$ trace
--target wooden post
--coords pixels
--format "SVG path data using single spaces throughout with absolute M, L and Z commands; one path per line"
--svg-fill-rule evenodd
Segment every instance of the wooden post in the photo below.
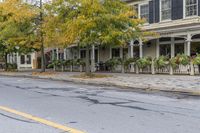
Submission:
M 139 68 L 137 64 L 136 67 L 136 74 L 139 74 Z
M 191 70 L 190 75 L 193 76 L 195 75 L 194 69 L 194 65 L 192 61 L 190 63 Z
M 151 69 L 153 76 L 155 73 L 155 68 L 153 59 L 152 58 Z
M 171 65 L 170 66 L 170 75 L 173 75 L 173 69 Z

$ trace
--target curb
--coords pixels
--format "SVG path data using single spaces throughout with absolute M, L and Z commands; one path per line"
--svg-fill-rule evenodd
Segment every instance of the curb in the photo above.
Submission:
M 72 83 L 75 83 L 89 85 L 95 85 L 111 87 L 115 87 L 123 89 L 127 89 L 129 90 L 141 92 L 141 91 L 146 92 L 161 92 L 166 93 L 181 94 L 193 96 L 200 96 L 200 91 L 187 90 L 183 90 L 179 88 L 168 88 L 153 86 L 147 85 L 149 86 L 135 86 L 125 85 L 121 85 L 113 83 L 97 83 L 93 82 L 76 80 L 72 79 L 57 79 L 49 77 L 44 77 L 28 75 L 12 75 L 0 74 L 0 76 L 13 77 L 29 78 L 34 79 L 39 79 L 55 81 L 60 81 Z

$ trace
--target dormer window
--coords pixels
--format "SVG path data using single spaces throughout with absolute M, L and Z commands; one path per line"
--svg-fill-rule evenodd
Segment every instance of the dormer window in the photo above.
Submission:
M 142 19 L 146 19 L 147 22 L 149 22 L 149 4 L 147 3 L 145 4 L 140 4 L 139 9 L 139 17 Z
M 161 0 L 160 3 L 161 1 L 160 5 L 161 9 L 160 7 L 160 12 L 161 16 L 160 14 L 161 18 L 160 17 L 161 21 L 170 20 L 171 20 L 171 7 L 172 3 L 171 5 L 171 0 Z
M 199 15 L 197 14 L 198 10 L 198 8 L 197 4 L 198 6 L 198 1 L 196 0 L 185 0 L 185 4 L 184 2 L 185 6 L 185 17 L 189 17 Z

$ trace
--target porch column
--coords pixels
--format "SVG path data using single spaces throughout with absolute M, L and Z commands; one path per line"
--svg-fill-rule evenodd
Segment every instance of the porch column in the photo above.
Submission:
M 120 47 L 120 58 L 123 59 L 123 47 Z
M 67 52 L 66 54 L 67 50 L 65 47 L 64 52 L 64 60 L 68 59 L 67 58 Z
M 143 58 L 143 43 L 141 39 L 139 39 L 139 48 L 140 58 Z
M 130 58 L 133 58 L 134 54 L 133 55 L 134 49 L 133 44 L 134 46 L 133 41 L 133 39 L 130 44 L 130 55 L 129 53 Z
M 100 46 L 98 46 L 98 64 L 100 61 Z
M 191 34 L 188 34 L 187 37 L 187 41 L 186 39 L 187 45 L 187 55 L 190 56 L 191 56 Z
M 110 59 L 112 59 L 112 46 L 110 46 Z
M 19 71 L 20 67 L 20 56 L 18 52 L 17 53 L 17 68 Z
M 129 58 L 134 58 L 134 52 L 133 54 L 134 50 L 134 41 L 132 40 L 130 44 L 130 51 L 129 49 L 130 53 L 129 56 L 131 57 Z M 134 65 L 134 63 L 131 63 L 130 66 L 130 72 L 135 72 Z
M 57 60 L 59 60 L 59 48 L 56 48 Z
M 52 51 L 52 54 L 51 56 L 52 62 L 55 58 L 54 49 L 50 50 Z
M 175 56 L 175 38 L 173 36 L 171 39 L 171 58 Z
M 184 42 L 184 54 L 187 55 L 187 42 Z
M 160 54 L 160 48 L 159 43 L 159 39 L 160 38 L 156 39 L 156 58 L 159 58 Z
M 91 72 L 95 72 L 95 45 L 92 45 L 91 58 Z

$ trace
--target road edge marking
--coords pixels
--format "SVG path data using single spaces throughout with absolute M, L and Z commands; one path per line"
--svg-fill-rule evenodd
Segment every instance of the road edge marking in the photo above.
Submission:
M 48 126 L 53 127 L 57 129 L 58 129 L 71 133 L 87 133 L 76 129 L 65 126 L 51 121 L 40 118 L 29 114 L 18 111 L 7 107 L 1 106 L 0 105 L 0 110 L 11 113 L 16 115 L 21 116 L 27 119 L 29 119 L 35 121 L 39 123 L 41 123 Z

